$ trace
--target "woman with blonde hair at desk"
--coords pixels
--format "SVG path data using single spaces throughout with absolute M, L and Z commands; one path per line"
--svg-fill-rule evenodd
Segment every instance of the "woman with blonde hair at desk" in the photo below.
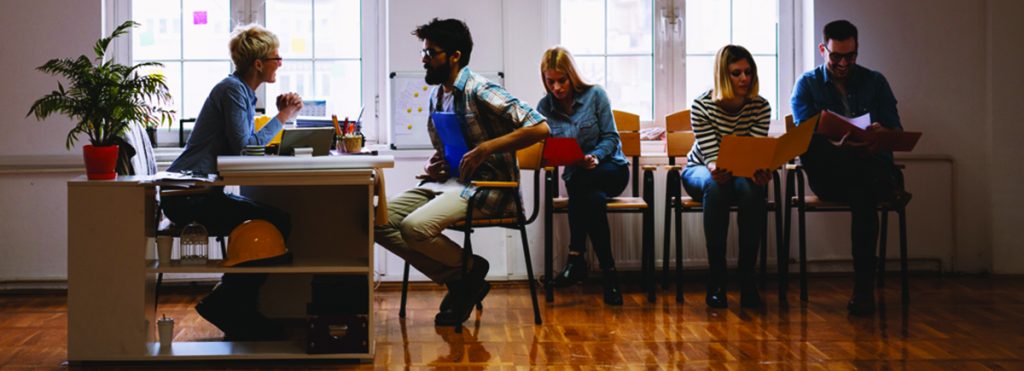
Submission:
M 766 206 L 766 186 L 771 177 L 768 171 L 758 169 L 753 178 L 734 177 L 729 170 L 718 168 L 716 164 L 721 138 L 726 135 L 765 137 L 768 132 L 771 114 L 769 103 L 757 93 L 759 87 L 756 64 L 751 54 L 742 46 L 728 45 L 717 51 L 714 64 L 714 88 L 700 95 L 691 105 L 692 124 L 696 140 L 688 155 L 687 164 L 682 175 L 682 182 L 687 194 L 703 203 L 703 220 L 709 268 L 709 278 L 707 286 L 706 305 L 715 308 L 724 308 L 728 305 L 726 283 L 726 261 L 725 257 L 731 205 L 738 205 L 739 243 L 739 272 L 742 307 L 759 307 L 761 303 L 753 273 L 757 252 L 757 246 L 764 229 Z
M 262 84 L 276 82 L 276 70 L 283 64 L 278 52 L 279 42 L 276 36 L 259 25 L 237 27 L 229 43 L 230 53 L 236 70 L 213 87 L 196 120 L 194 128 L 181 155 L 171 165 L 167 171 L 212 174 L 217 172 L 217 155 L 239 155 L 245 145 L 266 145 L 281 128 L 283 122 L 293 118 L 302 107 L 301 99 L 295 92 L 277 96 L 276 102 L 279 113 L 258 131 L 254 127 L 257 88 Z M 258 312 L 258 292 L 267 274 L 224 274 L 221 283 L 196 306 L 197 313 L 223 331 L 227 340 L 263 340 L 281 337 L 281 329 Z M 174 197 L 165 197 L 160 205 L 167 217 L 177 225 L 184 225 L 196 220 L 211 232 L 224 235 L 243 222 L 253 219 L 263 219 L 272 223 L 286 240 L 290 231 L 290 218 L 286 213 L 238 195 L 224 194 L 222 187 L 214 187 L 210 192 Z
M 556 285 L 565 286 L 583 281 L 589 271 L 583 255 L 586 250 L 586 241 L 589 236 L 603 273 L 604 303 L 611 305 L 621 305 L 623 301 L 617 282 L 615 265 L 611 251 L 609 226 L 607 216 L 607 198 L 617 196 L 625 189 L 629 176 L 627 162 L 622 152 L 620 139 L 615 124 L 609 100 L 602 87 L 585 82 L 579 74 L 577 65 L 569 51 L 561 47 L 553 47 L 544 53 L 541 62 L 541 75 L 547 94 L 538 104 L 538 111 L 547 117 L 552 137 L 574 137 L 585 155 L 581 164 L 566 167 L 563 176 L 569 197 L 568 214 L 570 229 L 570 250 L 566 265 L 563 270 L 556 278 Z

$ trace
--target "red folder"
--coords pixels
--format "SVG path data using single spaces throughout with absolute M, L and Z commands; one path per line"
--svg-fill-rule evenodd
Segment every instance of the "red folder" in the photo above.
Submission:
M 843 140 L 870 143 L 877 151 L 912 151 L 922 134 L 921 132 L 898 131 L 870 131 L 853 123 L 861 118 L 850 118 L 825 110 L 821 115 L 816 132 L 823 135 L 832 142 L 837 142 Z
M 583 160 L 584 155 L 575 138 L 569 138 L 551 137 L 546 139 L 542 156 L 544 166 L 565 166 L 576 165 Z

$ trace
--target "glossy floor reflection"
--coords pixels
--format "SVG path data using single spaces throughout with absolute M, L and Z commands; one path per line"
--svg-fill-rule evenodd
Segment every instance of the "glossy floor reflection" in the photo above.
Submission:
M 799 303 L 798 293 L 792 290 L 788 306 L 780 308 L 772 282 L 763 293 L 767 305 L 761 310 L 739 310 L 737 294 L 730 293 L 730 309 L 712 310 L 705 308 L 701 283 L 686 286 L 686 304 L 674 303 L 674 290 L 662 291 L 657 304 L 648 304 L 637 288 L 627 288 L 626 303 L 621 307 L 604 306 L 597 285 L 559 290 L 554 304 L 542 304 L 543 325 L 534 326 L 526 283 L 496 284 L 484 302 L 484 309 L 470 317 L 462 334 L 432 324 L 443 291 L 431 285 L 420 285 L 411 290 L 407 319 L 397 317 L 400 295 L 397 285 L 383 287 L 375 298 L 378 316 L 376 354 L 373 364 L 315 363 L 238 363 L 174 364 L 172 368 L 260 369 L 359 368 L 431 369 L 468 368 L 526 369 L 537 365 L 558 368 L 588 367 L 760 369 L 993 369 L 1024 369 L 1024 278 L 938 277 L 913 277 L 911 306 L 901 305 L 897 283 L 882 291 L 883 309 L 867 318 L 847 317 L 844 306 L 851 284 L 849 277 L 816 277 L 811 284 L 811 303 Z M 66 355 L 66 304 L 62 293 L 39 295 L 0 295 L 0 368 L 59 368 Z M 173 288 L 161 301 L 160 311 L 177 318 L 175 341 L 216 339 L 221 333 L 195 315 L 191 308 L 207 289 Z M 149 364 L 115 365 L 105 364 L 72 368 L 129 369 L 169 367 Z

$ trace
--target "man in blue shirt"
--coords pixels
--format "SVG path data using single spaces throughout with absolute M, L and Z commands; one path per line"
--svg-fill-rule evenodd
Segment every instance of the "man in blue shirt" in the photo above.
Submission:
M 237 27 L 229 44 L 236 71 L 213 87 L 200 112 L 193 130 L 181 155 L 173 162 L 167 171 L 212 174 L 217 172 L 217 155 L 239 155 L 245 145 L 266 145 L 281 128 L 282 123 L 294 117 L 302 106 L 301 98 L 294 92 L 277 97 L 278 115 L 257 131 L 254 127 L 256 96 L 255 91 L 261 84 L 276 82 L 276 71 L 283 64 L 278 52 L 279 41 L 275 35 L 257 25 Z M 263 340 L 281 337 L 281 329 L 258 312 L 258 292 L 268 274 L 224 274 L 220 284 L 195 307 L 202 317 L 222 330 L 228 340 Z M 164 198 L 160 206 L 167 217 L 176 224 L 183 225 L 196 221 L 212 232 L 226 234 L 239 224 L 252 219 L 263 219 L 273 224 L 287 241 L 291 226 L 290 217 L 284 212 L 237 195 L 225 194 L 222 187 L 212 187 L 209 192 Z
M 851 233 L 855 275 L 854 291 L 847 308 L 851 314 L 866 315 L 874 312 L 874 276 L 879 224 L 876 208 L 880 201 L 905 201 L 907 196 L 902 190 L 902 174 L 894 165 L 891 152 L 876 151 L 870 144 L 847 141 L 836 143 L 816 134 L 801 161 L 807 173 L 812 191 L 823 200 L 847 202 L 852 210 Z M 872 122 L 869 131 L 903 130 L 896 106 L 897 102 L 883 74 L 855 64 L 859 47 L 856 27 L 845 19 L 828 23 L 823 30 L 823 42 L 817 46 L 826 63 L 802 75 L 796 84 L 791 101 L 795 122 L 801 122 L 825 109 L 847 117 L 857 117 L 869 112 Z

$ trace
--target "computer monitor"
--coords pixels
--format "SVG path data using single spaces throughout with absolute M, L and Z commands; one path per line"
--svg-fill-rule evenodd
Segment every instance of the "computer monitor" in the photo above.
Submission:
M 313 156 L 324 156 L 329 154 L 330 147 L 335 135 L 335 129 L 332 127 L 310 127 L 308 128 L 290 128 L 284 129 L 278 153 L 280 155 L 294 155 L 294 148 L 301 147 L 311 147 L 313 150 Z

